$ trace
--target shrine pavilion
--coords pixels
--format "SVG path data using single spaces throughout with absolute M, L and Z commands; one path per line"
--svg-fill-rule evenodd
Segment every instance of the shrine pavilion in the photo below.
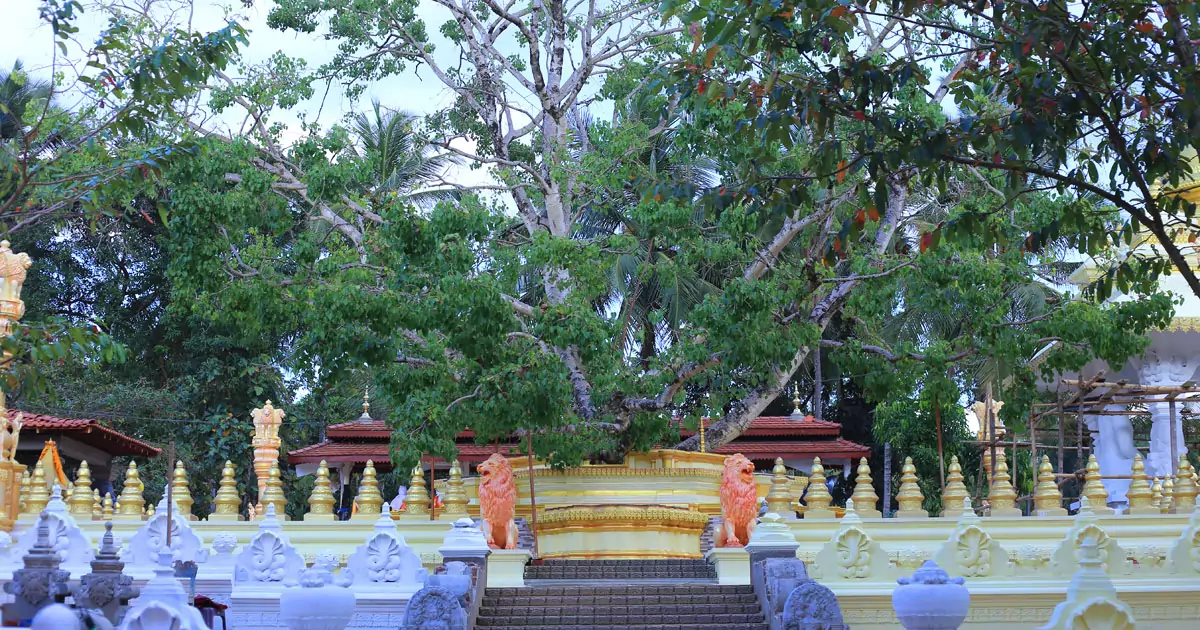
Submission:
M 716 454 L 726 455 L 740 453 L 750 459 L 760 471 L 770 471 L 777 457 L 782 458 L 786 467 L 795 470 L 810 470 L 814 457 L 820 457 L 827 472 L 853 470 L 851 463 L 871 455 L 871 448 L 842 438 L 840 424 L 797 413 L 787 416 L 760 416 L 735 440 L 714 450 Z M 287 453 L 287 460 L 301 475 L 313 473 L 322 460 L 331 468 L 349 472 L 362 469 L 369 459 L 380 472 L 390 470 L 389 442 L 391 429 L 384 420 L 371 418 L 367 408 L 357 420 L 328 426 L 325 441 Z M 468 429 L 456 436 L 456 447 L 464 475 L 473 473 L 475 466 L 497 452 L 506 455 L 523 455 L 525 450 L 515 443 L 479 445 L 474 442 L 475 434 Z M 695 431 L 680 427 L 680 435 L 685 438 L 694 435 Z M 450 463 L 435 461 L 435 469 L 448 469 Z

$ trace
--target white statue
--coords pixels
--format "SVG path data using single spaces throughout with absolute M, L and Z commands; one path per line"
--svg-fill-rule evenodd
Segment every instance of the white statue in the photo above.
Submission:
M 1175 451 L 1171 450 L 1170 409 L 1170 402 L 1157 402 L 1147 404 L 1152 420 L 1150 452 L 1146 460 L 1146 471 L 1149 476 L 1169 477 L 1174 475 L 1179 457 L 1188 452 L 1182 429 L 1181 417 L 1184 404 L 1176 403 L 1175 442 Z M 1158 386 L 1177 386 L 1192 379 L 1196 371 L 1196 366 L 1185 357 L 1175 356 L 1161 356 L 1151 353 L 1138 366 L 1140 380 L 1143 384 Z M 1125 470 L 1120 474 L 1128 474 L 1129 470 Z
M 1128 476 L 1132 468 L 1132 464 L 1137 451 L 1134 444 L 1134 436 L 1131 417 L 1122 415 L 1085 415 L 1088 430 L 1092 433 L 1097 458 L 1102 476 Z M 1101 479 L 1111 503 L 1124 503 L 1131 479 Z M 1124 409 L 1122 405 L 1108 405 L 1105 411 L 1119 411 Z

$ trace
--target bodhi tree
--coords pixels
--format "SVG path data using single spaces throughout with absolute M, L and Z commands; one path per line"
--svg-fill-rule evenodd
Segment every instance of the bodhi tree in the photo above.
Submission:
M 170 223 L 177 247 L 171 267 L 176 300 L 209 317 L 231 319 L 246 330 L 296 330 L 288 367 L 330 375 L 371 367 L 374 393 L 392 409 L 394 458 L 403 466 L 424 452 L 452 457 L 454 436 L 469 426 L 480 442 L 529 436 L 537 454 L 565 462 L 673 443 L 679 434 L 673 416 L 717 415 L 707 434 L 714 449 L 734 439 L 783 391 L 831 321 L 844 314 L 865 319 L 864 331 L 893 314 L 883 296 L 902 278 L 920 271 L 920 292 L 999 283 L 971 304 L 1008 305 L 1005 288 L 1035 275 L 1023 253 L 987 254 L 991 242 L 965 243 L 956 255 L 983 265 L 968 278 L 944 272 L 955 258 L 922 260 L 923 247 L 911 242 L 936 191 L 915 167 L 896 168 L 872 180 L 807 143 L 817 130 L 793 120 L 796 135 L 764 135 L 734 88 L 662 80 L 661 69 L 710 67 L 714 73 L 741 71 L 701 45 L 704 29 L 663 17 L 645 2 L 509 4 L 437 1 L 445 19 L 439 31 L 462 62 L 443 63 L 413 2 L 277 1 L 270 23 L 310 33 L 322 28 L 339 44 L 335 60 L 311 73 L 299 62 L 281 57 L 215 82 L 213 108 L 242 110 L 250 121 L 244 132 L 190 124 L 204 138 L 202 156 L 171 168 Z M 344 128 L 309 129 L 296 145 L 284 145 L 272 117 L 304 96 L 313 80 L 343 81 L 352 94 L 367 82 L 401 75 L 431 77 L 455 95 L 453 105 L 428 117 L 429 142 L 491 173 L 493 183 L 462 188 L 462 201 L 419 210 L 399 199 L 369 195 L 373 170 Z M 1159 300 L 1104 312 L 1081 302 L 1026 318 L 1011 308 L 981 322 L 994 335 L 973 348 L 872 342 L 868 339 L 828 340 L 840 350 L 884 366 L 961 360 L 1004 343 L 1018 349 L 1052 335 L 1080 352 L 1058 360 L 1135 348 L 1137 335 L 1164 318 L 1170 306 Z M 1039 206 L 999 195 L 1003 204 L 1035 224 L 1049 224 L 1061 205 Z M 973 189 L 949 200 L 956 214 Z M 1091 318 L 1094 327 L 1070 325 L 1077 318 Z M 681 448 L 698 449 L 695 438 L 679 442 Z

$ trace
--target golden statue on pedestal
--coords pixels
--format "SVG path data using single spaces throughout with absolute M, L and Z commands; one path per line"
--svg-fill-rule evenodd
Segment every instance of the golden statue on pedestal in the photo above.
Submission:
M 252 411 L 252 417 L 255 431 L 252 443 L 254 450 L 254 468 L 258 490 L 258 512 L 263 512 L 263 497 L 266 493 L 271 467 L 278 461 L 280 444 L 279 432 L 285 413 L 282 409 L 276 409 L 268 399 L 262 408 L 257 408 Z

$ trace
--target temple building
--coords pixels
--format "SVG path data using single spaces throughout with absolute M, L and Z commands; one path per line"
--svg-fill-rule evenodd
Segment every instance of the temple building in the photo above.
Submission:
M 872 448 L 840 438 L 841 425 L 802 414 L 798 410 L 788 416 L 763 416 L 756 418 L 742 435 L 712 452 L 724 455 L 741 453 L 754 462 L 758 471 L 769 472 L 777 458 L 782 458 L 786 466 L 794 470 L 809 471 L 815 457 L 820 457 L 829 477 L 835 471 L 852 470 L 851 462 L 871 455 Z M 363 414 L 355 420 L 326 427 L 326 441 L 289 452 L 287 458 L 288 464 L 295 466 L 299 475 L 311 474 L 322 460 L 332 469 L 338 469 L 345 479 L 371 459 L 379 472 L 391 470 L 389 451 L 390 429 L 385 421 L 369 417 L 369 409 L 364 409 Z M 472 474 L 475 466 L 497 452 L 506 455 L 523 454 L 524 450 L 517 445 L 508 443 L 481 445 L 475 444 L 473 431 L 465 430 L 457 435 L 456 446 L 464 475 Z M 450 463 L 438 460 L 434 462 L 435 470 L 448 469 Z M 694 435 L 695 431 L 681 427 L 680 434 L 685 438 Z
M 15 420 L 20 412 L 22 425 L 16 460 L 30 469 L 47 453 L 47 447 L 58 454 L 56 460 L 61 470 L 52 471 L 57 477 L 64 473 L 73 479 L 80 462 L 87 461 L 90 467 L 93 486 L 103 494 L 112 491 L 111 479 L 112 475 L 111 466 L 114 457 L 123 456 L 153 458 L 162 453 L 160 449 L 101 424 L 98 420 L 89 418 L 64 418 L 15 410 L 8 410 L 9 420 Z

